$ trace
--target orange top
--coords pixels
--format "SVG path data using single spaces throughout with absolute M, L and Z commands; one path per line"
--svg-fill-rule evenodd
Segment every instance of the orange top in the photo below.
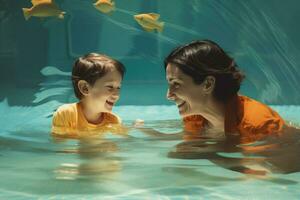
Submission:
M 101 123 L 97 124 L 92 124 L 87 121 L 83 113 L 81 105 L 78 103 L 74 103 L 70 104 L 65 104 L 59 107 L 53 116 L 52 123 L 52 134 L 57 136 L 70 137 L 77 137 L 97 134 L 101 133 L 106 132 L 118 133 L 123 131 L 121 124 L 121 119 L 117 116 L 113 114 L 109 113 L 103 113 L 103 119 Z
M 275 134 L 279 134 L 282 130 L 285 123 L 283 119 L 279 115 L 279 114 L 266 105 L 245 96 L 236 95 L 226 104 L 225 113 L 225 122 L 224 129 L 226 135 L 235 134 L 239 134 L 241 142 L 244 143 L 252 142 L 263 138 L 268 135 Z M 189 116 L 183 119 L 185 130 L 196 137 L 207 124 L 207 120 L 200 115 L 195 115 Z

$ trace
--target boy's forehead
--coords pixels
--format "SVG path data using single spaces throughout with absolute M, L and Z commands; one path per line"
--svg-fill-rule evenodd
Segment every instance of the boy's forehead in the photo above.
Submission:
M 105 73 L 105 75 L 97 79 L 97 81 L 102 82 L 114 82 L 118 81 L 118 82 L 122 80 L 122 76 L 121 76 L 120 72 L 119 72 L 116 70 L 109 70 L 109 71 Z

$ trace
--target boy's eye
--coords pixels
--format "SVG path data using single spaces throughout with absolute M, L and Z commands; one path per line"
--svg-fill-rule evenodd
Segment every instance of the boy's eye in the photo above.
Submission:
M 113 89 L 115 87 L 111 86 L 107 85 L 109 86 L 105 86 L 109 89 Z
M 112 90 L 113 88 L 114 90 L 114 86 L 111 86 L 110 85 L 106 86 L 107 88 Z M 122 89 L 120 87 L 116 87 L 117 91 L 118 90 Z

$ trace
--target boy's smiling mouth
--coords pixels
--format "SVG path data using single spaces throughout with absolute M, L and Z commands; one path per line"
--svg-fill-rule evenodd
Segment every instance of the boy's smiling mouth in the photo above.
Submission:
M 108 107 L 113 107 L 115 102 L 112 102 L 108 100 L 107 99 L 106 104 L 110 106 Z

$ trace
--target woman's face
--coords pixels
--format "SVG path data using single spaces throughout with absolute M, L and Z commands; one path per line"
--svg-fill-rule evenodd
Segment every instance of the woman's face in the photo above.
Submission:
M 166 70 L 166 78 L 169 84 L 169 86 L 167 94 L 167 98 L 175 102 L 179 110 L 180 115 L 183 117 L 189 116 L 187 115 L 201 114 L 207 100 L 208 96 L 210 96 L 211 91 L 208 91 L 205 85 L 205 81 L 200 84 L 196 84 L 190 76 L 182 72 L 179 67 L 173 64 L 168 63 Z

